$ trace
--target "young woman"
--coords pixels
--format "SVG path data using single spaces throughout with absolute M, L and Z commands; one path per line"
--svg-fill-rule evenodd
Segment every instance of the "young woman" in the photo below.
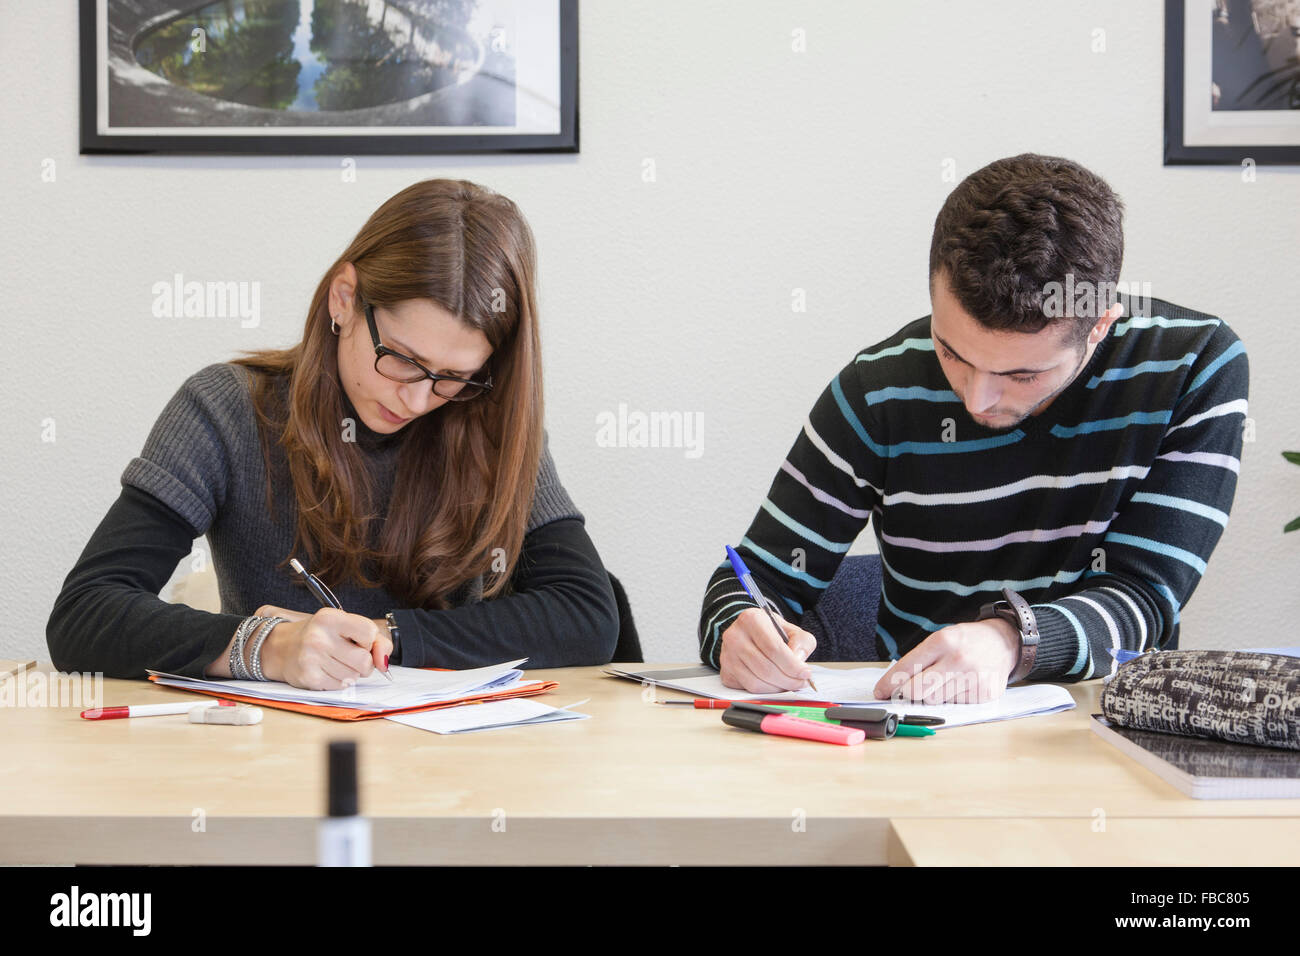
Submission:
M 609 579 L 545 447 L 532 233 L 514 202 L 467 181 L 431 180 L 415 184 L 383 203 L 321 280 L 314 294 L 301 343 L 206 367 L 185 381 L 122 476 L 123 489 L 63 585 L 46 628 L 52 662 L 62 670 L 99 671 L 110 677 L 143 677 L 147 667 L 192 676 L 251 677 L 331 690 L 393 664 L 463 668 L 527 656 L 531 668 L 608 663 L 616 643 L 619 617 Z M 215 614 L 161 601 L 157 595 L 200 535 L 208 537 L 218 578 L 222 613 Z M 340 608 L 322 607 L 289 559 L 295 558 L 336 596 Z

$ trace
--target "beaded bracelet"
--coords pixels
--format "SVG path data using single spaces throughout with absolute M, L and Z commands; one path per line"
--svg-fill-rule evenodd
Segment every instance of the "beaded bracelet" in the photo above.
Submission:
M 252 644 L 249 658 L 253 679 L 260 681 L 267 680 L 261 668 L 260 655 L 263 644 L 275 626 L 281 623 L 286 623 L 288 619 L 276 616 L 263 619 L 263 623 Z
M 252 680 L 256 679 L 247 662 L 245 649 L 259 629 L 270 618 L 254 615 L 248 621 L 248 627 L 241 635 L 237 636 L 237 662 L 239 670 L 238 679 L 247 680 Z
M 229 665 L 232 678 L 237 679 L 249 679 L 252 678 L 243 662 L 243 650 L 249 634 L 252 630 L 263 618 L 256 616 L 251 616 L 244 619 L 237 631 L 231 646 Z
M 252 676 L 247 664 L 246 651 L 248 642 L 264 619 L 259 616 L 255 616 L 249 627 L 239 641 L 239 651 L 237 657 L 240 670 L 240 679 L 251 680 Z

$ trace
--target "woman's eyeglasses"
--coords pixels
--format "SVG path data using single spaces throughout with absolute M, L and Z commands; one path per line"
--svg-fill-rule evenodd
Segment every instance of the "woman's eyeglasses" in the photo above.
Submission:
M 476 381 L 431 372 L 416 360 L 381 344 L 372 305 L 366 304 L 365 312 L 376 355 L 375 371 L 393 381 L 405 384 L 417 383 L 427 378 L 433 380 L 433 390 L 437 395 L 450 401 L 467 401 L 484 394 L 492 389 L 493 385 L 490 374 L 484 381 Z

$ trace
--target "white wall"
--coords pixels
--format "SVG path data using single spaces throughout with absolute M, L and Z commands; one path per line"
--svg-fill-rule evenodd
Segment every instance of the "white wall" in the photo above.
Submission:
M 1300 351 L 1295 292 L 1300 170 L 1262 166 L 1249 185 L 1235 168 L 1162 168 L 1162 4 L 1157 2 L 817 3 L 586 0 L 581 7 L 581 153 L 575 156 L 359 158 L 357 182 L 341 183 L 338 158 L 79 157 L 76 5 L 6 3 L 0 11 L 0 61 L 8 65 L 0 162 L 4 394 L 5 506 L 0 522 L 0 592 L 8 598 L 0 655 L 45 657 L 44 624 L 63 579 L 119 489 L 118 478 L 172 392 L 194 370 L 246 348 L 289 344 L 300 335 L 309 295 L 322 272 L 382 200 L 417 179 L 442 175 L 474 179 L 516 199 L 539 236 L 549 427 L 558 467 L 607 563 L 628 585 L 648 660 L 692 660 L 701 590 L 724 545 L 740 537 L 816 394 L 854 352 L 929 311 L 925 270 L 932 221 L 951 185 L 940 177 L 947 157 L 960 178 L 993 159 L 1026 150 L 1069 156 L 1103 175 L 1128 203 L 1126 279 L 1151 282 L 1155 296 L 1223 316 L 1249 348 L 1257 441 L 1247 447 L 1232 521 L 1183 620 L 1184 647 L 1300 643 L 1287 622 L 1299 616 L 1300 535 L 1281 536 L 1281 526 L 1300 512 L 1300 472 L 1278 454 L 1300 446 L 1294 358 Z M 179 272 L 192 279 L 261 282 L 262 325 L 242 330 L 236 320 L 152 318 L 150 286 Z M 598 448 L 595 417 L 625 401 L 632 409 L 703 413 L 703 456 L 690 461 L 680 449 Z M 808 312 L 791 312 L 792 288 L 806 289 Z M 792 30 L 806 30 L 807 52 L 791 52 Z M 1105 29 L 1106 52 L 1091 53 L 1094 28 Z M 41 442 L 44 419 L 56 420 L 56 442 Z M 645 159 L 654 159 L 658 181 L 643 182 Z M 46 159 L 58 170 L 54 184 L 39 178 Z

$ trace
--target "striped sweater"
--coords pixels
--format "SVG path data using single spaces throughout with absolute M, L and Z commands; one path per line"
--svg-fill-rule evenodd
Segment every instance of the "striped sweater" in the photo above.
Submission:
M 882 560 L 882 589 L 875 636 L 879 660 L 896 659 L 941 627 L 975 619 L 981 604 L 998 599 L 1004 586 L 1016 590 L 1033 606 L 1042 639 L 1031 678 L 1072 681 L 1104 676 L 1115 668 L 1109 649 L 1167 647 L 1178 635 L 1180 613 L 1190 598 L 1227 523 L 1237 481 L 1248 395 L 1248 359 L 1239 337 L 1220 319 L 1150 298 L 1138 316 L 1126 307 L 1081 372 L 1042 413 L 997 433 L 972 421 L 951 389 L 936 356 L 927 315 L 856 355 L 820 395 L 738 548 L 762 590 L 795 620 L 813 607 L 869 518 Z M 721 634 L 750 602 L 725 561 L 714 572 L 704 599 L 699 631 L 702 660 L 717 669 Z

